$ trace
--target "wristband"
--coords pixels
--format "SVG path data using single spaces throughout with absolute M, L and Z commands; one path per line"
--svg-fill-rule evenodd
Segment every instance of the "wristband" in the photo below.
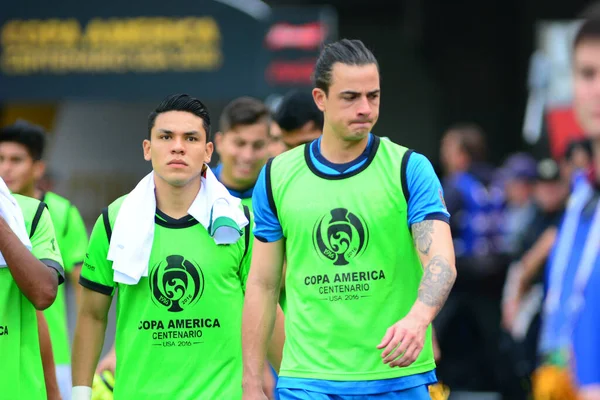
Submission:
M 91 387 L 83 386 L 74 386 L 76 387 L 72 387 L 72 400 L 91 400 L 92 398 L 92 389 Z

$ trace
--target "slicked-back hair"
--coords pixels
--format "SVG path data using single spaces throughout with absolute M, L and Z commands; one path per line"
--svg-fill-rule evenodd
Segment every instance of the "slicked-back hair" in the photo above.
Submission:
M 332 82 L 332 72 L 334 64 L 339 63 L 347 65 L 360 66 L 374 64 L 379 68 L 377 60 L 371 51 L 366 47 L 362 41 L 357 40 L 341 39 L 343 40 L 328 44 L 322 49 L 316 62 L 314 73 L 314 81 L 315 87 L 321 89 L 327 94 Z
M 179 111 L 188 112 L 202 119 L 203 121 L 203 127 L 206 132 L 206 141 L 209 141 L 211 137 L 211 124 L 209 112 L 205 105 L 198 99 L 185 94 L 174 94 L 165 98 L 149 116 L 148 119 L 148 139 L 151 139 L 151 131 L 155 124 L 155 120 L 159 114 L 171 111 Z

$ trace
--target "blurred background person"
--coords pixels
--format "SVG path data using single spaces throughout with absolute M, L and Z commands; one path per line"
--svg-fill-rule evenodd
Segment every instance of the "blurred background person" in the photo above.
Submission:
M 535 212 L 535 205 L 533 199 L 533 195 L 535 180 L 537 175 L 536 168 L 536 161 L 531 155 L 524 153 L 517 153 L 508 157 L 502 166 L 499 172 L 500 178 L 503 181 L 505 190 L 505 208 L 503 213 L 504 219 L 502 226 L 502 233 L 504 237 L 503 244 L 503 250 L 514 258 L 518 252 L 518 247 L 524 231 L 529 223 L 533 219 Z
M 456 254 L 458 278 L 446 304 L 436 319 L 435 326 L 442 356 L 437 372 L 440 380 L 449 385 L 452 390 L 500 391 L 500 385 L 497 379 L 500 364 L 498 351 L 500 311 L 500 293 L 506 264 L 498 248 L 498 216 L 502 208 L 502 196 L 492 185 L 494 170 L 487 162 L 485 137 L 481 128 L 475 124 L 465 123 L 452 126 L 445 134 L 441 143 L 440 156 L 445 175 L 443 181 L 444 198 L 451 217 L 450 221 Z
M 274 120 L 278 125 L 281 131 L 281 138 L 287 150 L 291 149 L 303 144 L 311 142 L 322 134 L 324 120 L 323 119 L 323 113 L 318 109 L 310 92 L 294 90 L 287 93 L 283 98 L 274 115 Z
M 251 209 L 252 205 L 251 201 L 253 189 L 261 169 L 268 159 L 269 132 L 272 125 L 270 113 L 265 104 L 260 100 L 248 97 L 243 97 L 234 100 L 224 108 L 219 121 L 219 130 L 215 135 L 215 149 L 219 157 L 219 162 L 213 171 L 218 180 L 225 185 L 233 196 L 242 199 L 242 203 Z
M 66 275 L 78 292 L 78 281 L 87 245 L 88 238 L 86 228 L 78 209 L 67 199 L 52 192 L 44 192 L 38 188 L 38 182 L 44 176 L 45 164 L 43 160 L 46 141 L 46 134 L 42 128 L 24 121 L 20 121 L 12 125 L 0 129 L 0 175 L 12 192 L 40 200 L 47 205 L 56 233 L 57 243 L 63 258 Z M 64 286 L 60 285 L 54 304 L 44 311 L 50 333 L 58 383 L 63 399 L 70 399 L 71 376 L 70 343 L 67 322 L 67 306 Z
M 507 354 L 512 360 L 511 368 L 514 372 L 513 389 L 513 399 L 526 399 L 531 386 L 530 378 L 537 364 L 538 339 L 540 330 L 542 302 L 545 294 L 544 281 L 546 262 L 555 240 L 558 226 L 562 219 L 566 202 L 569 194 L 569 182 L 564 179 L 557 162 L 547 157 L 537 163 L 537 176 L 533 189 L 534 214 L 530 222 L 526 225 L 516 245 L 515 260 L 511 265 L 505 288 L 503 303 L 503 327 L 510 336 L 504 343 Z
M 282 153 L 287 150 L 287 147 L 283 141 L 281 128 L 279 126 L 276 121 L 272 121 L 269 136 L 268 152 L 270 157 L 274 157 Z

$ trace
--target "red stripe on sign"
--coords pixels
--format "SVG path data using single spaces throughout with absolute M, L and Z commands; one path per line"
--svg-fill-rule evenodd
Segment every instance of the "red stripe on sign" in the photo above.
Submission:
M 268 67 L 266 71 L 266 79 L 271 84 L 304 84 L 309 85 L 312 81 L 311 77 L 316 59 L 309 59 L 311 60 L 293 61 L 273 61 Z
M 553 158 L 561 158 L 564 154 L 566 148 L 570 141 L 584 137 L 583 129 L 580 126 L 577 121 L 572 108 L 568 107 L 569 108 L 558 108 L 547 111 L 547 119 L 549 135 L 550 148 Z

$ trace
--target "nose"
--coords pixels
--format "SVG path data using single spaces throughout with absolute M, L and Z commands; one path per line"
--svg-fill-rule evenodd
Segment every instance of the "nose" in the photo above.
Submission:
M 244 161 L 247 162 L 252 160 L 254 155 L 254 150 L 253 152 L 252 146 L 244 146 L 241 150 L 240 154 L 240 158 Z
M 172 142 L 171 140 L 172 146 L 171 151 L 172 153 L 181 154 L 185 153 L 185 138 L 181 137 L 177 137 L 173 138 Z
M 365 96 L 361 96 L 360 100 L 357 107 L 357 114 L 360 116 L 365 117 L 369 117 L 371 113 L 371 105 L 369 102 L 368 98 Z

